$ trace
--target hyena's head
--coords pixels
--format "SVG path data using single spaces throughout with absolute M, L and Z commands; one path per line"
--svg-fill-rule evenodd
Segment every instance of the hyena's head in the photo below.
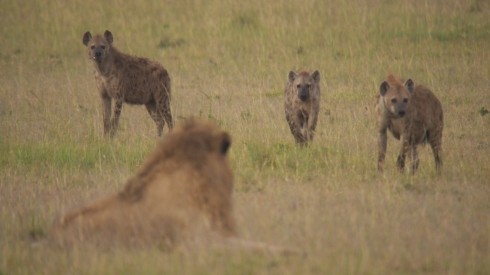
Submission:
M 103 36 L 99 35 L 96 35 L 92 37 L 91 33 L 87 31 L 84 35 L 82 41 L 85 46 L 87 46 L 90 59 L 91 59 L 98 63 L 102 62 L 108 54 L 113 41 L 113 37 L 110 31 L 106 30 Z
M 320 80 L 320 76 L 319 71 L 316 70 L 311 74 L 307 72 L 301 72 L 297 73 L 292 71 L 290 71 L 288 75 L 289 83 L 296 91 L 297 96 L 302 102 L 307 101 L 310 97 L 312 92 L 316 91 Z
M 410 103 L 411 95 L 415 89 L 415 85 L 413 81 L 409 79 L 403 84 L 390 74 L 387 81 L 383 81 L 380 86 L 380 92 L 381 98 L 386 109 L 388 111 L 396 117 L 400 118 L 406 116 L 407 109 Z

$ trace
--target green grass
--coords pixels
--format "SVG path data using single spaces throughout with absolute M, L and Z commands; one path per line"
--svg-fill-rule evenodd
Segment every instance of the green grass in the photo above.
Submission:
M 490 62 L 490 5 L 485 1 L 387 1 L 383 0 L 329 1 L 143 1 L 0 1 L 0 22 L 2 29 L 0 62 L 0 274 L 326 274 L 490 274 L 490 141 L 489 88 Z M 55 218 L 67 210 L 105 194 L 119 190 L 158 142 L 155 126 L 143 106 L 123 106 L 119 133 L 113 141 L 103 138 L 100 102 L 93 77 L 93 70 L 81 40 L 84 32 L 100 33 L 107 29 L 113 31 L 115 44 L 121 51 L 157 60 L 169 70 L 172 80 L 172 111 L 177 125 L 190 116 L 213 120 L 233 136 L 230 157 L 235 177 L 235 212 L 242 237 L 296 248 L 307 253 L 304 257 L 285 257 L 236 251 L 209 250 L 164 252 L 155 247 L 134 250 L 122 249 L 103 251 L 87 245 L 65 252 L 31 240 L 42 238 Z M 389 137 L 385 174 L 376 172 L 376 129 L 374 103 L 379 85 L 387 73 L 393 73 L 430 87 L 442 102 L 445 115 L 443 173 L 437 176 L 429 146 L 419 148 L 421 163 L 416 176 L 398 173 L 395 163 L 400 144 Z M 318 128 L 313 145 L 303 149 L 295 146 L 284 117 L 282 93 L 290 70 L 301 69 L 320 70 L 322 99 Z
M 137 167 L 144 159 L 150 150 L 149 148 L 135 147 L 121 147 L 105 143 L 94 143 L 89 147 L 81 147 L 80 145 L 72 143 L 64 144 L 25 144 L 2 148 L 3 155 L 1 160 L 2 168 L 16 167 L 16 169 L 28 169 L 34 166 L 57 167 L 61 169 L 94 169 L 103 166 L 125 166 L 130 169 Z

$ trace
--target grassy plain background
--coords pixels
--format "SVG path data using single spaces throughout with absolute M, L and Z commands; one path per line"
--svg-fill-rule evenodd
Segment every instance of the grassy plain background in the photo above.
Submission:
M 0 274 L 131 274 L 135 273 L 214 274 L 307 274 L 312 273 L 335 274 L 490 274 L 490 114 L 485 115 L 490 106 L 490 4 L 486 1 L 421 1 L 358 0 L 354 1 L 257 1 L 122 1 L 0 0 L 0 265 Z M 233 142 L 230 156 L 235 174 L 235 208 L 241 235 L 246 238 L 295 247 L 308 253 L 306 257 L 286 257 L 242 252 L 204 251 L 165 253 L 156 248 L 104 251 L 82 246 L 68 252 L 32 244 L 29 236 L 45 233 L 56 216 L 73 207 L 119 189 L 157 143 L 155 126 L 143 107 L 124 105 L 120 130 L 115 140 L 106 140 L 102 135 L 100 104 L 90 63 L 81 39 L 84 32 L 102 33 L 106 28 L 113 32 L 116 46 L 122 51 L 160 61 L 169 71 L 173 82 L 172 112 L 178 125 L 186 117 L 195 116 L 214 120 L 232 134 Z M 428 85 L 442 101 L 445 114 L 443 175 L 437 177 L 429 147 L 420 148 L 421 166 L 416 176 L 400 175 L 395 168 L 395 159 L 400 144 L 389 138 L 386 173 L 376 173 L 376 142 L 374 100 L 379 84 L 388 72 Z M 312 146 L 303 150 L 295 147 L 283 115 L 283 91 L 288 71 L 301 68 L 321 71 L 322 102 L 317 134 Z

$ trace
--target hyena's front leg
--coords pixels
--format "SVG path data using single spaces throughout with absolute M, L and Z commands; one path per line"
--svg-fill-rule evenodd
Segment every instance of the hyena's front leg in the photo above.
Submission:
M 403 135 L 401 139 L 402 144 L 401 149 L 399 155 L 397 159 L 397 165 L 401 173 L 402 172 L 404 171 L 405 163 L 406 156 L 408 152 L 409 152 L 411 148 L 408 139 L 404 136 Z
M 111 137 L 113 137 L 118 127 L 119 119 L 121 113 L 123 102 L 123 100 L 121 99 L 116 99 L 115 101 L 114 114 L 111 121 L 111 129 L 110 133 Z
M 111 107 L 112 101 L 110 97 L 106 95 L 102 94 L 103 119 L 104 135 L 106 135 L 110 133 L 111 129 L 111 122 L 110 124 L 111 118 Z
M 159 114 L 157 110 L 157 106 L 155 102 L 150 102 L 145 105 L 148 111 L 148 112 L 156 124 L 157 128 L 157 132 L 158 136 L 161 136 L 162 134 L 164 123 L 163 117 L 160 115 Z
M 296 124 L 298 128 L 298 134 L 297 143 L 298 143 L 302 146 L 306 146 L 310 140 L 309 124 L 308 122 L 309 118 L 307 113 L 301 111 L 297 114 L 296 123 Z
M 383 171 L 384 166 L 384 162 L 386 153 L 387 145 L 387 129 L 381 129 L 378 134 L 378 171 L 381 172 Z
M 292 129 L 291 129 L 293 134 L 295 138 L 296 143 L 302 146 L 303 146 L 307 143 L 306 134 L 303 127 L 299 125 L 294 125 Z
M 314 114 L 309 120 L 309 133 L 308 140 L 311 141 L 313 140 L 315 134 L 318 117 L 318 113 Z
M 288 123 L 290 130 L 297 144 L 301 144 L 304 143 L 304 139 L 302 133 L 302 128 L 299 120 L 295 114 L 293 114 L 286 112 L 286 119 Z

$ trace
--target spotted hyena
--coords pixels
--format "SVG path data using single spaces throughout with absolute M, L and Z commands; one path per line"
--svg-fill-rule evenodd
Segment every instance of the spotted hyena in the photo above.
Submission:
M 170 131 L 173 127 L 173 122 L 170 107 L 170 99 L 171 95 L 170 84 L 170 78 L 166 69 L 156 62 L 122 53 L 113 46 L 113 36 L 111 32 L 106 30 L 104 35 L 98 35 L 92 36 L 90 32 L 86 32 L 83 36 L 83 44 L 87 46 L 89 58 L 93 61 L 96 69 L 95 74 L 96 81 L 98 86 L 103 105 L 103 114 L 104 134 L 114 136 L 118 126 L 119 117 L 121 112 L 123 103 L 136 104 L 141 104 L 145 105 L 150 115 L 155 122 L 157 127 L 158 135 L 161 136 L 166 121 Z M 111 113 L 112 99 L 115 99 L 114 112 L 111 120 Z
M 319 84 L 320 80 L 320 74 L 317 70 L 311 73 L 303 71 L 299 72 L 290 71 L 288 75 L 288 82 L 285 89 L 285 113 L 288 124 L 297 144 L 304 146 L 311 142 L 314 136 L 317 122 L 320 104 L 320 88 Z
M 405 165 L 405 157 L 409 152 L 412 159 L 412 173 L 416 172 L 419 162 L 417 151 L 417 145 L 428 142 L 431 146 L 435 160 L 436 168 L 439 172 L 442 165 L 441 152 L 441 146 L 443 126 L 443 110 L 440 102 L 430 90 L 424 86 L 416 85 L 410 78 L 403 83 L 392 75 L 388 75 L 387 80 L 381 83 L 378 99 L 376 107 L 378 115 L 378 133 L 379 137 L 378 144 L 379 148 L 378 163 L 378 171 L 383 170 L 385 156 L 387 145 L 387 129 L 391 132 L 396 139 L 401 139 L 402 145 L 397 161 L 398 168 L 403 172 Z

